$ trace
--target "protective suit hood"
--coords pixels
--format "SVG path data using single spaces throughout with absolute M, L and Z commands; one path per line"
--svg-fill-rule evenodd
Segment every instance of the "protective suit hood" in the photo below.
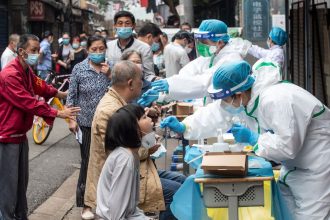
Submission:
M 255 81 L 252 87 L 251 96 L 251 98 L 247 106 L 247 112 L 250 112 L 253 108 L 255 104 L 256 98 L 260 95 L 262 91 L 272 85 L 279 83 L 282 79 L 281 69 L 279 65 L 275 62 L 273 62 L 269 59 L 261 58 L 263 59 L 260 59 L 253 65 L 252 70 L 253 74 L 255 78 Z

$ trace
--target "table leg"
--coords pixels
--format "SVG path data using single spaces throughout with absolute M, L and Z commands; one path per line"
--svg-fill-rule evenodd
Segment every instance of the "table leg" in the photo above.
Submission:
M 229 220 L 238 220 L 238 197 L 236 196 L 229 196 L 228 199 L 229 204 L 228 209 Z
M 183 174 L 187 176 L 189 175 L 189 166 L 183 159 Z M 183 154 L 183 158 L 184 158 L 186 153 L 185 148 L 185 146 L 189 145 L 189 141 L 185 139 L 182 137 Z

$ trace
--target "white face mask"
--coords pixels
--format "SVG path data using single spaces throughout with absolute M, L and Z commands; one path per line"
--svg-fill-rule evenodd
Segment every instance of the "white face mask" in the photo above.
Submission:
M 186 46 L 185 49 L 186 53 L 189 54 L 192 50 L 192 48 Z
M 162 143 L 161 145 L 158 149 L 154 154 L 150 155 L 152 159 L 157 159 L 162 157 L 165 156 L 165 155 L 167 151 L 165 147 L 164 147 Z
M 142 137 L 141 142 L 142 146 L 148 149 L 156 145 L 156 139 L 155 132 L 153 131 L 147 134 Z

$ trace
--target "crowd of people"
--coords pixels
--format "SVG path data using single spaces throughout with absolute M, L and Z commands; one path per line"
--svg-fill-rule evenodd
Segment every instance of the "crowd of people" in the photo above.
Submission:
M 9 44 L 1 57 L 0 88 L 0 199 L 0 208 L 0 219 L 27 219 L 26 191 L 28 182 L 28 144 L 26 134 L 31 127 L 34 115 L 41 116 L 51 126 L 56 117 L 70 119 L 69 128 L 73 133 L 81 132 L 82 138 L 80 145 L 81 165 L 76 194 L 76 205 L 82 208 L 81 219 L 150 219 L 150 214 L 159 213 L 159 220 L 176 219 L 170 208 L 174 195 L 187 178 L 178 172 L 159 170 L 151 157 L 161 146 L 154 132 L 154 122 L 149 117 L 157 118 L 159 111 L 155 104 L 174 100 L 203 99 L 204 107 L 180 123 L 173 115 L 165 119 L 159 124 L 181 134 L 187 139 L 197 139 L 217 136 L 214 132 L 227 115 L 246 114 L 251 118 L 257 118 L 250 127 L 234 124 L 231 129 L 236 141 L 253 145 L 255 154 L 282 164 L 283 194 L 297 219 L 329 216 L 330 197 L 328 160 L 324 160 L 322 165 L 309 166 L 317 161 L 318 152 L 323 152 L 325 157 L 329 155 L 329 127 L 330 113 L 328 108 L 304 90 L 291 84 L 281 84 L 278 78 L 270 79 L 267 84 L 259 83 L 251 73 L 251 66 L 244 59 L 247 53 L 270 62 L 280 70 L 284 67 L 283 46 L 287 39 L 286 32 L 280 28 L 272 27 L 267 42 L 269 49 L 261 48 L 245 40 L 230 38 L 226 24 L 220 20 L 210 19 L 202 21 L 196 34 L 191 34 L 192 26 L 185 22 L 171 40 L 156 24 L 146 23 L 135 32 L 136 24 L 134 15 L 127 11 L 118 11 L 114 17 L 115 39 L 110 39 L 108 30 L 96 31 L 89 37 L 85 33 L 72 37 L 67 33 L 62 34 L 57 52 L 52 51 L 53 33 L 45 30 L 42 40 L 31 34 L 18 35 L 14 34 L 9 37 Z M 67 92 L 59 91 L 44 81 L 51 70 L 61 75 L 70 75 L 70 84 Z M 66 99 L 65 110 L 55 110 L 44 101 L 52 97 Z M 312 194 L 303 194 L 303 188 L 310 188 L 314 186 L 318 189 Z M 208 97 L 210 92 L 213 99 L 221 99 L 212 103 Z M 42 96 L 44 100 L 35 99 L 36 95 Z

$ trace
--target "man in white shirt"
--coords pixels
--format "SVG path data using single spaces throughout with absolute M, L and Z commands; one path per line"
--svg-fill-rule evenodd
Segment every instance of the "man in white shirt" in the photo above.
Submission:
M 133 37 L 133 31 L 135 27 L 135 18 L 133 14 L 127 11 L 120 11 L 115 14 L 114 19 L 115 24 L 114 25 L 118 39 L 111 41 L 107 43 L 107 58 L 109 63 L 110 61 L 110 66 L 115 65 L 120 59 L 124 51 L 132 49 L 132 50 L 136 50 L 140 52 L 142 56 L 142 61 L 144 77 L 147 81 L 154 81 L 156 78 L 154 71 L 153 64 L 153 58 L 150 46 L 142 41 L 138 40 Z
M 188 46 L 189 43 L 193 42 L 193 38 L 190 33 L 189 33 L 185 31 L 179 31 L 174 35 L 173 39 L 174 41 L 167 45 L 164 50 L 164 56 L 166 72 L 166 77 L 169 77 L 178 74 L 182 67 L 183 67 L 190 62 L 188 55 L 191 49 Z
M 2 69 L 11 61 L 17 56 L 16 51 L 17 53 L 17 47 L 19 40 L 19 35 L 15 34 L 11 34 L 9 37 L 9 43 L 7 47 L 2 54 L 1 59 L 1 69 Z

